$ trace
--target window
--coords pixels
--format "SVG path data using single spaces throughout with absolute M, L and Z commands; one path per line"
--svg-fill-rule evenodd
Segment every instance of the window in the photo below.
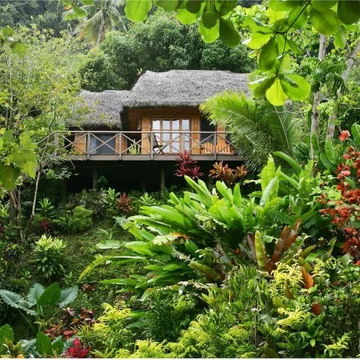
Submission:
M 185 133 L 190 131 L 190 119 L 171 118 L 154 118 L 152 121 L 152 130 L 155 132 L 153 140 L 154 142 L 154 148 L 161 148 L 163 153 L 177 154 L 190 149 L 190 137 L 188 133 Z
M 115 154 L 114 150 L 116 145 L 115 138 L 114 134 L 91 134 L 90 141 L 90 153 L 98 155 L 103 154 Z

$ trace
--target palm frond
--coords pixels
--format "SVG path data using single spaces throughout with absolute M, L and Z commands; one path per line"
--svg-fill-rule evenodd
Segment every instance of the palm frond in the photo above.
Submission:
M 253 168 L 257 168 L 263 165 L 272 151 L 279 150 L 291 155 L 297 140 L 298 142 L 303 134 L 301 124 L 291 114 L 281 109 L 277 109 L 269 104 L 259 102 L 246 98 L 244 94 L 226 92 L 216 95 L 207 100 L 200 108 L 213 123 L 224 126 L 227 133 L 229 133 L 232 141 L 239 151 L 239 156 L 245 160 L 248 167 Z

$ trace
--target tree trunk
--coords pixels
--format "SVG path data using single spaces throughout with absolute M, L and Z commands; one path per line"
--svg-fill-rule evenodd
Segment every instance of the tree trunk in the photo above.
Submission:
M 314 136 L 318 139 L 319 121 L 319 114 L 317 108 L 319 106 L 320 102 L 320 91 L 317 91 L 314 95 L 312 109 L 311 123 L 310 134 L 310 158 L 313 159 L 314 157 L 314 151 L 313 147 L 312 140 Z M 319 38 L 319 45 L 318 60 L 321 61 L 325 58 L 326 52 L 326 46 L 327 38 L 326 36 L 321 34 Z
M 359 40 L 353 51 L 348 59 L 347 64 L 347 66 L 345 70 L 342 74 L 342 78 L 344 82 L 345 85 L 347 81 L 350 73 L 354 65 L 355 61 L 356 58 L 360 51 L 360 42 Z M 335 123 L 337 116 L 337 107 L 332 114 L 331 113 L 328 120 L 327 133 L 326 138 L 329 139 L 333 139 L 335 130 Z M 341 97 L 342 93 L 342 88 L 340 87 L 337 91 L 337 95 L 338 99 Z
M 103 37 L 103 35 L 105 28 L 105 23 L 103 15 L 101 21 L 99 29 L 99 31 L 97 39 L 95 46 L 99 46 Z

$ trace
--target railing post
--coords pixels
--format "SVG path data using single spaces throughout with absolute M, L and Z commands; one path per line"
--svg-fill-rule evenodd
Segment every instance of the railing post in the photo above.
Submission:
M 215 131 L 214 134 L 214 160 L 218 159 L 217 158 L 217 131 Z
M 119 160 L 123 159 L 122 158 L 122 132 L 120 132 L 118 133 L 119 143 Z
M 154 133 L 150 132 L 150 153 L 151 159 L 152 161 L 154 157 L 153 148 L 154 147 L 153 140 L 153 134 Z
M 86 136 L 87 140 L 87 145 L 86 149 L 87 159 L 88 160 L 90 159 L 90 155 L 91 143 L 91 134 L 89 131 Z

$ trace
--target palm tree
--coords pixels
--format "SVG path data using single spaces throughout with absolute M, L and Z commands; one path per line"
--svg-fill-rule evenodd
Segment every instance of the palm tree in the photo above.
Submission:
M 239 152 L 239 156 L 246 160 L 246 165 L 253 169 L 260 167 L 267 161 L 269 154 L 275 151 L 281 151 L 291 156 L 302 138 L 304 133 L 301 119 L 296 118 L 284 108 L 276 108 L 268 103 L 260 102 L 246 98 L 244 94 L 226 92 L 214 96 L 207 100 L 200 108 L 213 123 L 223 126 L 230 136 L 231 140 Z
M 89 15 L 82 23 L 80 26 L 80 31 L 79 35 L 81 38 L 86 37 L 91 43 L 92 41 L 97 47 L 105 37 L 106 33 L 110 30 L 118 29 L 122 31 L 127 31 L 126 27 L 119 9 L 124 7 L 124 0 L 94 0 L 92 5 L 83 6 L 82 9 L 86 10 Z

